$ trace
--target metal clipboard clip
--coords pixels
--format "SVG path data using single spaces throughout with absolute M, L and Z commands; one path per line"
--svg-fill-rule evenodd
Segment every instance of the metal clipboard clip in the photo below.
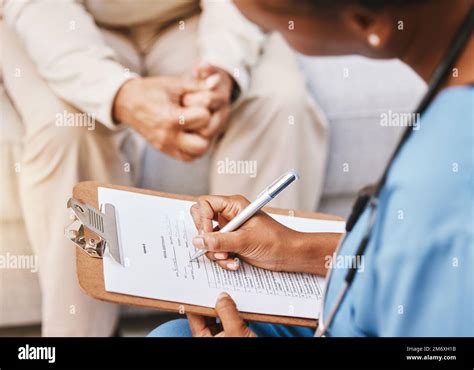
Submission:
M 72 210 L 73 222 L 65 228 L 65 236 L 90 256 L 96 258 L 102 258 L 107 247 L 114 260 L 123 266 L 122 252 L 119 241 L 115 207 L 110 204 L 105 204 L 102 208 L 104 212 L 98 210 L 71 197 L 68 201 L 67 206 Z

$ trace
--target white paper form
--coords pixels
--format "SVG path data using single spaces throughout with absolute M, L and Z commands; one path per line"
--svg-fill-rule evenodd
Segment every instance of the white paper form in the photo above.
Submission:
M 197 233 L 189 210 L 193 202 L 166 198 L 106 188 L 98 188 L 99 204 L 108 203 L 113 204 L 116 208 L 119 236 L 125 266 L 118 265 L 107 252 L 103 258 L 105 287 L 107 291 L 137 296 L 210 307 L 214 307 L 218 294 L 224 291 L 231 295 L 240 311 L 247 312 L 307 318 L 318 318 L 324 286 L 324 279 L 311 274 L 274 272 L 261 269 L 242 262 L 239 271 L 227 271 L 203 256 L 192 262 L 188 261 L 196 250 L 192 244 L 192 239 Z M 306 232 L 344 232 L 344 222 L 316 220 L 289 216 L 271 215 L 278 221 L 296 230 Z

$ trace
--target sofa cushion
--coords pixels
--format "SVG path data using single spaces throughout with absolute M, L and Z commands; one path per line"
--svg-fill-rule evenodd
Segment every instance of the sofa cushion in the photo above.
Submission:
M 407 66 L 398 60 L 382 61 L 372 60 L 358 56 L 340 57 L 320 57 L 316 58 L 300 56 L 300 62 L 306 74 L 309 87 L 314 97 L 327 115 L 329 123 L 329 153 L 323 197 L 354 194 L 362 187 L 377 180 L 396 144 L 403 128 L 382 126 L 381 115 L 389 111 L 398 112 L 409 112 L 413 110 L 426 89 L 426 84 Z

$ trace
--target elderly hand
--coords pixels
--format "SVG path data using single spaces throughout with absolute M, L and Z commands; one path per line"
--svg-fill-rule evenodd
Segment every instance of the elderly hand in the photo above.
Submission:
M 187 314 L 190 328 L 193 336 L 196 337 L 256 337 L 255 333 L 251 331 L 240 316 L 235 303 L 229 295 L 225 293 L 221 293 L 218 298 L 215 308 L 222 325 L 217 324 L 215 319 L 194 314 Z
M 180 160 L 189 161 L 204 155 L 210 146 L 210 138 L 202 135 L 198 132 L 209 127 L 211 116 L 209 111 L 206 107 L 197 105 L 186 107 L 181 104 L 184 95 L 208 90 L 207 86 L 201 81 L 192 81 L 171 77 L 148 77 L 132 79 L 124 83 L 117 94 L 114 102 L 113 111 L 114 119 L 119 122 L 128 124 L 138 132 L 157 149 Z
M 203 136 L 211 138 L 223 127 L 228 117 L 230 109 L 230 100 L 234 84 L 234 80 L 227 72 L 220 68 L 207 64 L 202 64 L 196 70 L 195 75 L 196 79 L 204 82 L 209 89 L 186 93 L 183 98 L 183 105 L 187 107 L 200 107 L 207 108 L 212 114 L 209 125 L 200 131 Z

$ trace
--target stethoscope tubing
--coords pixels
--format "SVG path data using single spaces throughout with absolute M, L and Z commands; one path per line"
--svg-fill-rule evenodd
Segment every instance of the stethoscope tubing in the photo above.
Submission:
M 324 308 L 326 301 L 327 294 L 333 272 L 333 265 L 332 263 L 327 275 L 327 279 L 322 300 L 322 304 L 320 312 L 321 313 L 318 322 L 318 327 L 314 335 L 318 337 L 324 337 L 334 318 L 347 294 L 348 289 L 351 285 L 352 279 L 348 279 L 349 272 L 346 276 L 343 283 L 329 312 L 327 322 L 324 318 Z M 375 194 L 369 203 L 370 209 L 369 221 L 366 229 L 364 233 L 364 239 L 370 237 L 373 228 L 375 224 L 377 212 L 378 198 Z M 345 241 L 351 232 L 347 231 L 341 239 L 335 251 L 336 259 Z

